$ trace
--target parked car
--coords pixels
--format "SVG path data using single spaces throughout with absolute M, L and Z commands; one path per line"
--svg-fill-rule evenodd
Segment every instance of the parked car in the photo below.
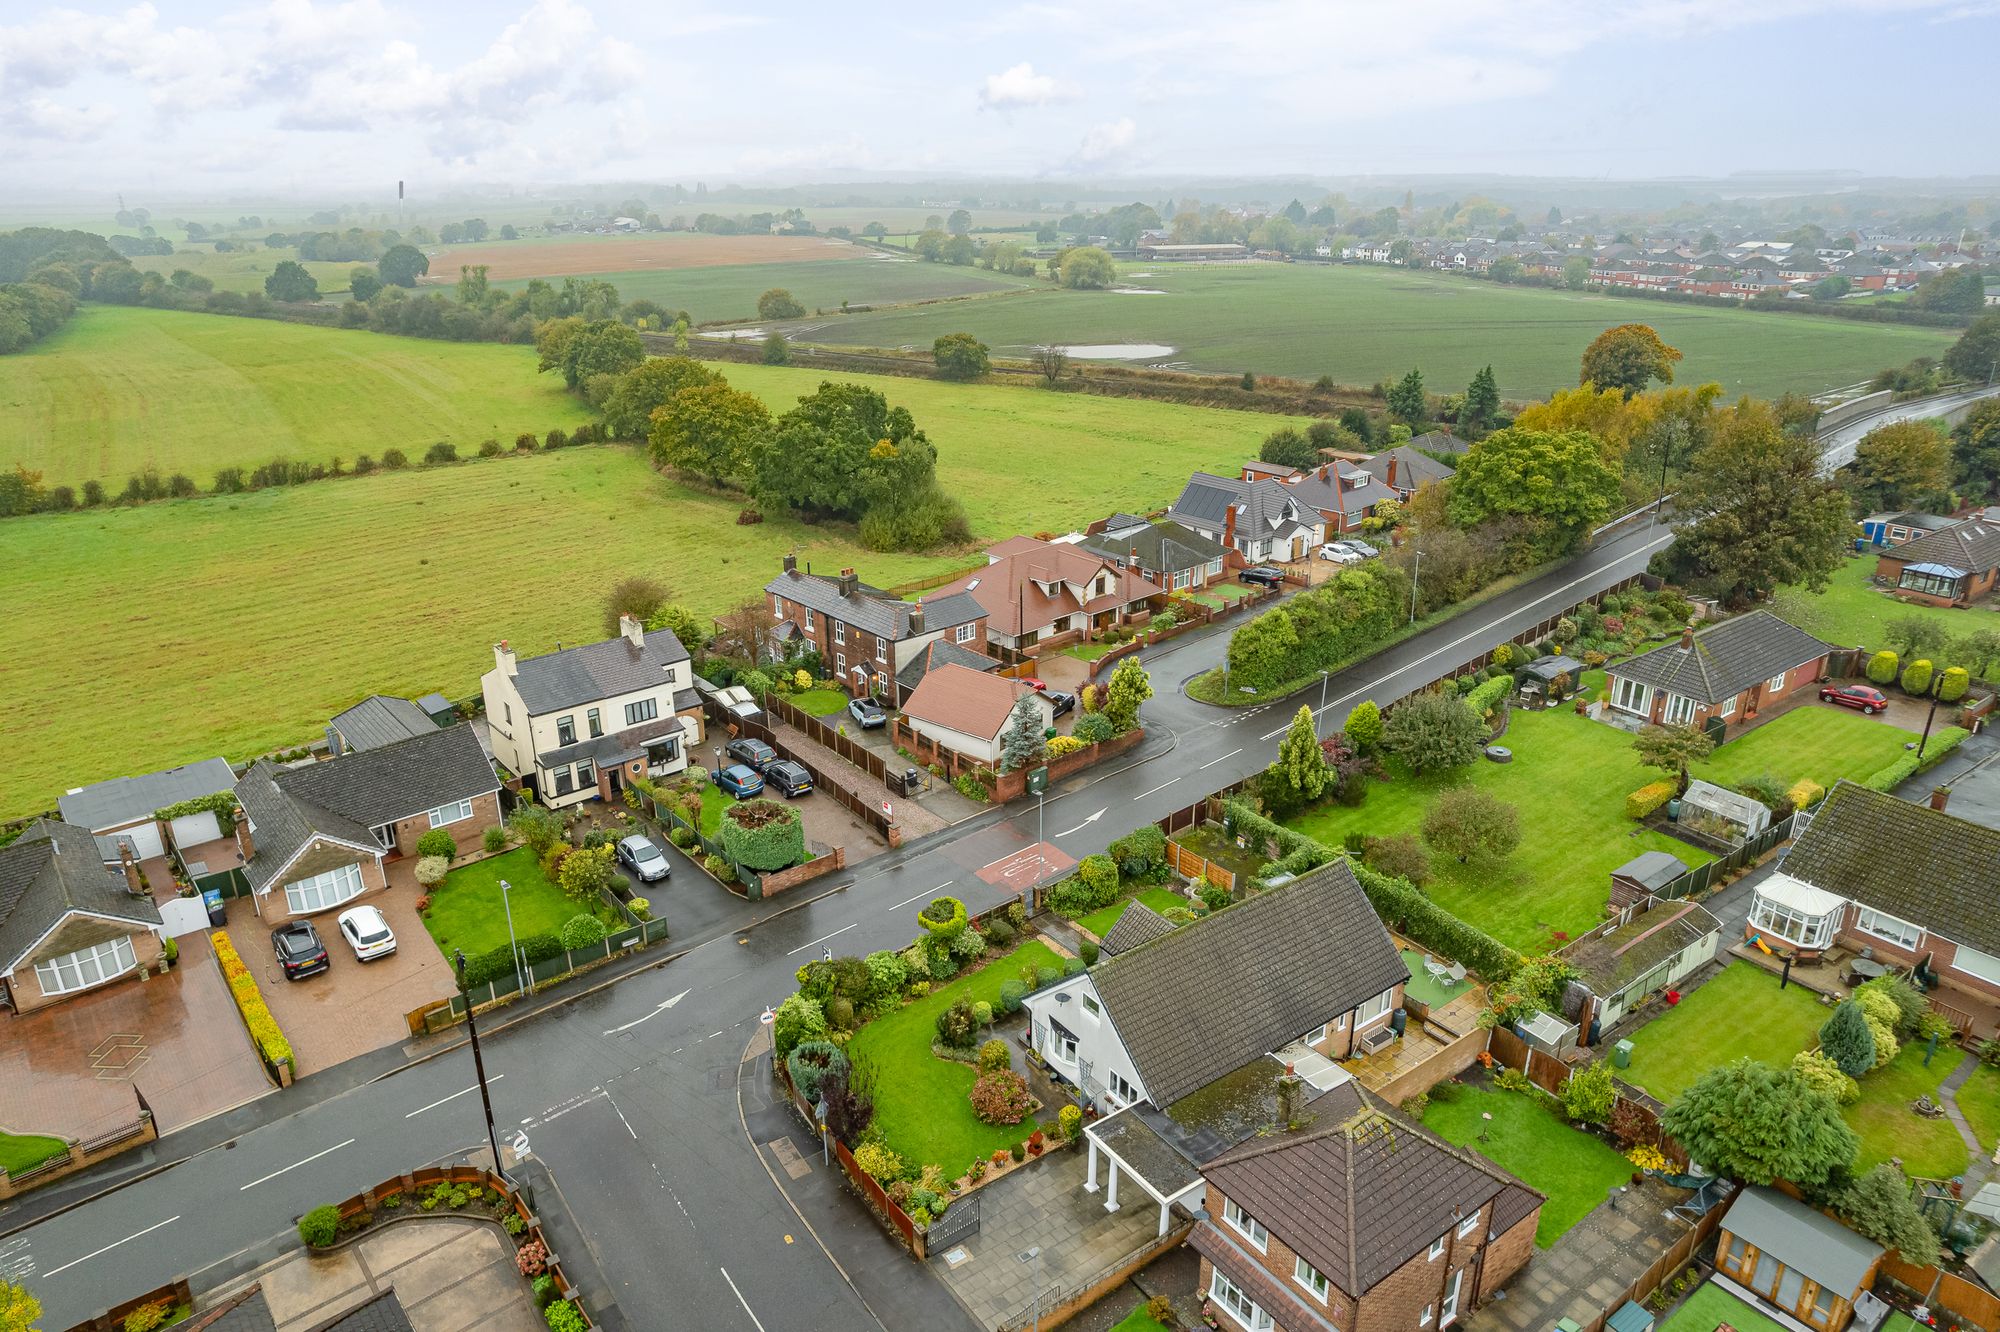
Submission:
M 358 961 L 366 961 L 394 954 L 397 949 L 397 942 L 386 919 L 378 908 L 372 905 L 362 905 L 343 912 L 337 918 L 339 932 L 353 950 Z
M 1271 587 L 1281 586 L 1284 580 L 1283 570 L 1267 565 L 1260 565 L 1245 569 L 1238 576 L 1238 581 L 1247 584 Z
M 778 754 L 772 746 L 765 742 L 748 737 L 739 737 L 729 743 L 725 751 L 728 756 L 758 772 L 762 772 L 767 766 L 778 759 Z
M 1022 677 L 1019 682 L 1038 692 L 1047 692 L 1047 684 L 1038 678 L 1032 677 Z
M 298 980 L 330 969 L 330 957 L 311 922 L 302 920 L 288 923 L 273 930 L 271 936 L 276 957 L 286 980 Z
M 1318 552 L 1319 558 L 1345 565 L 1359 563 L 1365 558 L 1342 542 L 1334 542 L 1323 545 Z
M 886 712 L 874 698 L 856 698 L 848 704 L 847 710 L 852 718 L 864 729 L 874 729 L 884 726 L 886 722 Z
M 616 847 L 616 859 L 628 869 L 642 882 L 654 882 L 670 877 L 671 865 L 660 848 L 642 835 L 632 835 L 621 840 Z
M 1375 546 L 1363 540 L 1342 540 L 1336 543 L 1364 560 L 1380 557 L 1381 551 Z
M 1064 692 L 1051 692 L 1047 696 L 1053 708 L 1052 716 L 1059 718 L 1075 709 L 1078 700 L 1074 693 Z
M 811 773 L 801 763 L 781 758 L 764 769 L 763 777 L 768 786 L 787 798 L 809 795 L 815 789 Z
M 726 793 L 739 799 L 754 796 L 762 792 L 764 785 L 763 777 L 755 770 L 743 764 L 735 764 L 714 773 L 715 784 Z
M 1820 689 L 1819 696 L 1821 701 L 1843 706 L 1856 708 L 1869 715 L 1877 714 L 1885 709 L 1888 701 L 1885 695 L 1873 687 L 1853 684 L 1832 684 Z

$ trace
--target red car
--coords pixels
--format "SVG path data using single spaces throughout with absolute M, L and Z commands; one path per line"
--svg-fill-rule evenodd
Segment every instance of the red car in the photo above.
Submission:
M 1022 677 L 1019 682 L 1038 692 L 1047 692 L 1047 686 L 1042 680 L 1032 677 Z
M 1878 689 L 1864 685 L 1829 685 L 1819 692 L 1820 701 L 1856 708 L 1869 715 L 1874 715 L 1884 710 L 1888 700 Z

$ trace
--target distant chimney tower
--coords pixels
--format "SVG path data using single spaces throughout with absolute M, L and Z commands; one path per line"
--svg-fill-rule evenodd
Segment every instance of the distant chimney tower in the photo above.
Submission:
M 619 626 L 620 634 L 628 643 L 637 648 L 643 649 L 645 642 L 645 627 L 638 617 L 629 613 L 620 615 Z
M 856 595 L 858 590 L 858 577 L 854 568 L 843 568 L 839 573 L 838 587 L 839 595 L 845 598 L 850 598 Z
M 502 639 L 494 645 L 496 668 L 506 676 L 517 675 L 516 657 L 508 642 Z
M 1692 650 L 1694 643 L 1694 633 L 1691 625 L 1683 628 L 1680 647 L 1683 651 Z

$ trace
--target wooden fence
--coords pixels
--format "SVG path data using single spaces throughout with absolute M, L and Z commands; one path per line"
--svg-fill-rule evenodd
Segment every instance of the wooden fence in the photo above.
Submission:
M 1911 1302 L 1927 1305 L 1935 1313 L 1941 1310 L 1954 1316 L 1951 1320 L 1939 1319 L 1940 1326 L 1950 1321 L 1971 1332 L 1996 1332 L 2000 1327 L 2000 1297 L 1961 1277 L 1942 1271 L 1934 1265 L 1920 1267 L 1903 1261 L 1893 1252 L 1883 1258 L 1877 1274 L 1877 1290 L 1885 1283 L 1903 1292 Z
M 1236 889 L 1236 876 L 1234 872 L 1185 848 L 1170 838 L 1167 843 L 1167 859 L 1174 870 L 1192 882 L 1206 877 L 1209 882 L 1232 892 Z
M 1558 1097 L 1574 1071 L 1570 1065 L 1530 1046 L 1510 1028 L 1497 1027 L 1492 1030 L 1487 1049 L 1496 1063 L 1525 1073 L 1534 1085 Z M 1665 1108 L 1662 1103 L 1640 1090 L 1615 1080 L 1616 1105 L 1627 1105 L 1637 1112 L 1652 1138 L 1646 1145 L 1656 1145 L 1674 1168 L 1686 1170 L 1689 1160 L 1687 1152 L 1660 1128 L 1660 1118 Z
M 623 952 L 636 950 L 668 938 L 669 932 L 665 919 L 657 918 L 611 931 L 604 940 L 580 949 L 566 951 L 522 967 L 528 994 L 573 975 L 591 970 Z M 468 1001 L 479 1010 L 524 993 L 519 976 L 512 974 L 472 987 L 470 994 L 460 993 L 409 1012 L 405 1017 L 413 1035 L 441 1030 L 464 1017 Z
M 844 735 L 818 717 L 806 712 L 784 696 L 774 692 L 767 697 L 766 703 L 771 712 L 799 730 L 808 738 L 832 751 L 841 758 L 866 772 L 877 780 L 886 780 L 886 762 L 880 754 Z
M 879 803 L 833 780 L 825 764 L 789 745 L 775 729 L 724 711 L 704 694 L 705 711 L 731 734 L 747 736 L 767 742 L 782 756 L 808 769 L 816 789 L 852 812 L 892 848 L 901 844 L 901 831 Z M 775 692 L 767 697 L 769 710 L 806 736 L 886 784 L 886 764 L 882 757 L 826 725 Z
M 171 1307 L 183 1305 L 193 1306 L 194 1296 L 187 1278 L 182 1277 L 115 1306 L 79 1323 L 72 1325 L 68 1332 L 123 1332 L 126 1316 L 149 1305 L 164 1303 Z
M 1601 1310 L 1582 1325 L 1582 1332 L 1604 1332 L 1612 1316 L 1628 1302 L 1642 1302 L 1677 1272 L 1692 1263 L 1697 1250 L 1711 1237 L 1720 1224 L 1735 1196 L 1734 1192 L 1716 1204 L 1629 1285 L 1623 1293 L 1615 1297 Z

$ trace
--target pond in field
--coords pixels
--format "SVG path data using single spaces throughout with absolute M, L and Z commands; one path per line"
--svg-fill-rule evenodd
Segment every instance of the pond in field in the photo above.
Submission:
M 1099 344 L 1069 345 L 1062 348 L 1071 357 L 1088 360 L 1131 359 L 1146 359 L 1163 357 L 1171 354 L 1175 350 L 1171 345 L 1131 343 L 1127 344 Z
M 702 337 L 730 340 L 764 338 L 767 332 L 760 328 L 738 328 L 735 329 L 709 330 L 702 333 Z
M 1112 294 L 1167 294 L 1165 290 L 1133 287 L 1116 287 L 1110 289 Z

